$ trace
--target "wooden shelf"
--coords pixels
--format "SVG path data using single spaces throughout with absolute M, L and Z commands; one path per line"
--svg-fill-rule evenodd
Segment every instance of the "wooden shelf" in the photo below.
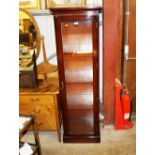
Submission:
M 85 95 L 84 94 L 86 95 L 89 94 L 87 95 L 92 94 L 93 94 L 93 83 L 66 83 L 66 89 L 67 95 L 79 94 L 83 95 L 81 94 Z
M 64 54 L 64 59 L 65 75 L 65 79 L 67 83 L 70 82 L 93 82 L 93 65 L 92 54 Z
M 94 118 L 94 117 L 92 109 L 87 109 L 83 110 L 79 109 L 76 109 L 72 110 L 68 110 L 68 114 L 70 119 L 69 122 L 69 135 L 86 135 L 93 134 Z
M 93 83 L 66 83 L 66 89 L 67 97 L 68 109 L 93 109 Z

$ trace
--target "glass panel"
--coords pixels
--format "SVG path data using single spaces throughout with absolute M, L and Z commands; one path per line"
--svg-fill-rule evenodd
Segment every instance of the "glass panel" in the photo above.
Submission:
M 66 21 L 62 22 L 61 28 L 62 34 L 62 39 L 64 63 L 65 76 L 66 92 L 67 97 L 66 97 L 68 108 L 69 114 L 68 112 L 69 122 L 69 130 L 73 132 L 72 133 L 76 134 L 80 134 L 77 129 L 86 124 L 83 132 L 87 131 L 92 132 L 93 130 L 93 122 L 94 122 L 93 118 L 93 113 L 91 113 L 91 117 L 88 117 L 93 108 L 93 59 L 92 26 L 92 21 L 90 20 L 79 20 L 77 21 Z M 74 117 L 78 121 L 76 122 L 74 121 Z M 88 122 L 92 122 L 90 124 L 90 126 Z
M 88 21 L 71 21 L 67 22 L 67 21 L 62 23 L 62 30 L 63 48 L 63 52 L 66 53 L 92 53 L 92 23 L 89 19 Z
M 93 57 L 92 36 L 92 21 L 90 20 L 80 20 L 76 21 L 66 21 L 62 22 L 61 28 L 62 34 L 62 43 L 63 47 L 64 59 L 65 77 L 66 83 L 76 83 L 93 82 Z
M 70 119 L 69 120 L 69 134 L 78 135 L 84 134 L 86 135 L 93 134 L 94 129 L 94 125 L 93 110 L 87 109 L 81 109 L 83 110 L 75 109 L 77 110 L 73 109 L 75 110 L 68 110 L 68 115 Z

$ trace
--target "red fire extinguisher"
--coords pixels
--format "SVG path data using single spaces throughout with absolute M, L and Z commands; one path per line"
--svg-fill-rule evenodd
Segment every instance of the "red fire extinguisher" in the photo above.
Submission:
M 115 128 L 118 129 L 128 129 L 132 127 L 133 125 L 133 123 L 129 120 L 130 116 L 131 109 L 130 106 L 130 97 L 129 95 L 125 90 L 121 96 L 121 91 L 123 87 L 122 86 L 120 81 L 118 80 L 116 80 L 116 103 L 115 108 L 116 106 L 115 111 Z
M 123 109 L 124 120 L 125 122 L 129 120 L 130 116 L 130 97 L 128 93 L 126 92 L 122 94 L 121 97 L 122 111 Z
M 121 96 L 121 100 L 122 108 L 124 119 L 124 127 L 127 129 L 132 127 L 133 125 L 134 124 L 130 121 L 131 109 L 131 102 L 130 98 L 131 98 L 129 94 L 128 90 L 125 89 L 122 95 Z

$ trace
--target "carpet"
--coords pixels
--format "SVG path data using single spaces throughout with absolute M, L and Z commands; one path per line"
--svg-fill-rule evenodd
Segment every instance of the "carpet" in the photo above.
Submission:
M 41 132 L 39 133 L 41 145 L 42 153 L 42 155 L 136 155 L 136 123 L 134 120 L 134 127 L 130 129 L 126 130 L 115 130 L 113 126 L 105 126 L 104 128 L 101 124 L 101 131 L 100 129 L 101 135 L 101 143 L 83 143 L 79 144 L 75 143 L 62 143 L 64 142 L 59 143 L 57 139 L 57 136 L 56 132 Z M 29 141 L 29 142 L 33 141 L 33 137 L 31 132 L 30 132 L 22 139 Z

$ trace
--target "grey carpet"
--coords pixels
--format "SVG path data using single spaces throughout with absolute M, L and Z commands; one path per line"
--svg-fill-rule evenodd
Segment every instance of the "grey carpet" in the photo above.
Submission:
M 126 130 L 116 130 L 112 127 L 107 126 L 103 128 L 101 124 L 101 143 L 96 143 L 98 144 L 93 143 L 75 144 L 74 143 L 68 144 L 64 144 L 63 142 L 59 143 L 57 139 L 57 135 L 56 132 L 40 132 L 40 139 L 42 151 L 42 155 L 136 155 L 136 124 L 134 120 L 134 127 L 130 129 Z M 32 134 L 30 131 L 24 138 L 24 140 L 32 141 Z

